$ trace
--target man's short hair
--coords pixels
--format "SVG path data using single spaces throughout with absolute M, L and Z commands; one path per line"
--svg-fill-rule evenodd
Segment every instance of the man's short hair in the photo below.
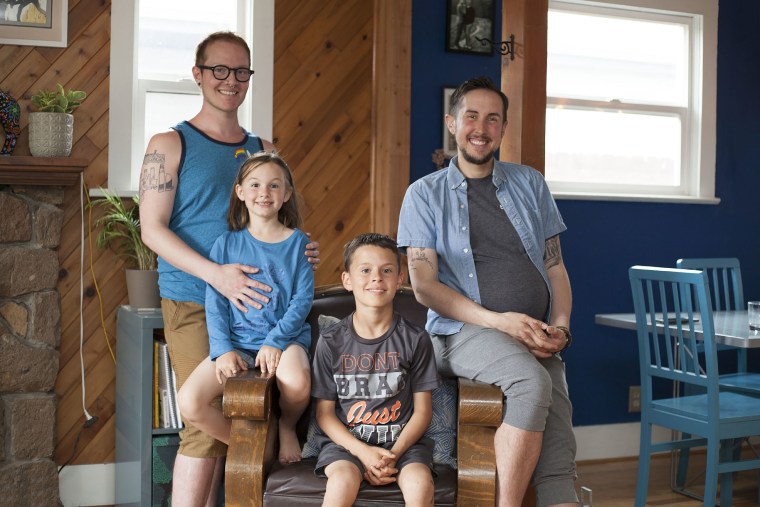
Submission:
M 502 120 L 506 122 L 506 117 L 508 106 L 508 98 L 493 82 L 489 77 L 482 76 L 480 77 L 472 78 L 465 81 L 457 87 L 450 97 L 449 106 L 449 115 L 456 116 L 461 105 L 462 98 L 470 91 L 481 89 L 491 91 L 499 95 L 503 103 L 502 114 Z
M 395 254 L 398 268 L 400 268 L 400 255 L 396 241 L 392 238 L 384 234 L 376 233 L 363 233 L 354 238 L 344 246 L 344 253 L 343 258 L 345 272 L 349 271 L 353 255 L 357 249 L 363 246 L 375 246 L 387 249 L 391 251 Z
M 246 41 L 242 37 L 235 33 L 230 31 L 220 31 L 209 34 L 203 41 L 201 41 L 196 48 L 196 60 L 195 65 L 198 66 L 206 64 L 207 55 L 206 55 L 208 47 L 215 42 L 227 42 L 238 45 L 246 51 L 250 66 L 251 58 L 251 51 Z

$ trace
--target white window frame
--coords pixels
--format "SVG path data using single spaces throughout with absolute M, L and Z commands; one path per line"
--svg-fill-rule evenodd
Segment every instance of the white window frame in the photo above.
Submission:
M 689 104 L 687 108 L 648 105 L 644 107 L 631 104 L 585 101 L 552 97 L 547 97 L 547 108 L 565 105 L 613 111 L 624 110 L 628 112 L 645 111 L 679 116 L 682 121 L 682 186 L 673 193 L 655 193 L 652 187 L 635 187 L 629 185 L 622 189 L 613 185 L 593 188 L 581 183 L 546 181 L 555 198 L 566 199 L 678 202 L 717 204 L 721 200 L 715 196 L 717 60 L 717 34 L 718 0 L 550 0 L 549 7 L 565 10 L 586 11 L 601 8 L 614 8 L 624 16 L 636 17 L 640 13 L 640 19 L 648 19 L 652 13 L 680 18 L 691 17 L 690 31 L 691 41 L 689 88 Z
M 110 70 L 108 187 L 122 195 L 131 195 L 137 193 L 140 170 L 145 151 L 144 140 L 144 118 L 145 92 L 150 91 L 176 91 L 182 93 L 197 93 L 197 87 L 191 82 L 181 82 L 170 84 L 145 80 L 138 83 L 137 72 L 137 42 L 138 0 L 118 0 L 111 4 L 111 39 Z M 238 31 L 251 42 L 252 61 L 256 72 L 252 77 L 248 97 L 238 112 L 241 125 L 265 139 L 272 139 L 274 55 L 274 0 L 250 0 L 240 3 L 241 19 L 246 20 Z M 198 111 L 187 111 L 188 118 L 194 116 Z M 100 193 L 96 189 L 92 194 Z M 248 3 L 253 5 L 246 9 Z

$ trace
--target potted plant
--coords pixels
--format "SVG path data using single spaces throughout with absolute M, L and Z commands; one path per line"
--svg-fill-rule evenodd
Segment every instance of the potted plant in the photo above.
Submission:
M 138 308 L 160 308 L 160 298 L 158 288 L 157 255 L 145 245 L 141 238 L 139 215 L 139 198 L 136 194 L 132 199 L 132 205 L 128 207 L 116 193 L 107 189 L 101 189 L 104 198 L 93 200 L 88 204 L 88 208 L 99 207 L 104 209 L 104 214 L 95 223 L 95 227 L 99 229 L 97 236 L 97 245 L 101 248 L 114 248 L 117 256 L 125 260 L 128 297 L 130 306 Z
M 41 90 L 36 94 L 31 96 L 31 103 L 39 111 L 30 113 L 29 118 L 29 143 L 30 151 L 33 156 L 49 157 L 64 156 L 70 156 L 73 142 L 73 129 L 74 119 L 72 113 L 88 95 L 83 91 L 70 90 L 66 92 L 61 84 L 57 84 L 55 90 Z

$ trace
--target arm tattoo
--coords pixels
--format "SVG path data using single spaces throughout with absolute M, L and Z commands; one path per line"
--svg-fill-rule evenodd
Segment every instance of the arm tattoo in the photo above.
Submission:
M 409 253 L 408 260 L 409 271 L 416 270 L 415 263 L 418 261 L 423 262 L 428 265 L 431 271 L 433 270 L 433 265 L 431 261 L 427 257 L 422 249 L 409 249 Z
M 554 266 L 559 264 L 562 260 L 562 258 L 559 235 L 556 235 L 546 240 L 545 244 L 544 263 L 547 270 Z
M 165 173 L 165 167 L 166 155 L 155 151 L 145 155 L 140 179 L 139 192 L 140 201 L 142 202 L 144 193 L 149 190 L 156 190 L 160 193 L 174 191 L 174 185 L 173 178 Z

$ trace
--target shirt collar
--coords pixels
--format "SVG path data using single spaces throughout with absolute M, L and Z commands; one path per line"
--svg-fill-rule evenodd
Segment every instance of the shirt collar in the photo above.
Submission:
M 466 179 L 457 166 L 458 155 L 452 158 L 447 169 L 447 179 L 450 189 L 454 189 L 461 186 Z M 503 183 L 507 182 L 507 174 L 506 165 L 497 160 L 495 160 L 492 176 L 492 180 L 495 186 L 499 187 Z

